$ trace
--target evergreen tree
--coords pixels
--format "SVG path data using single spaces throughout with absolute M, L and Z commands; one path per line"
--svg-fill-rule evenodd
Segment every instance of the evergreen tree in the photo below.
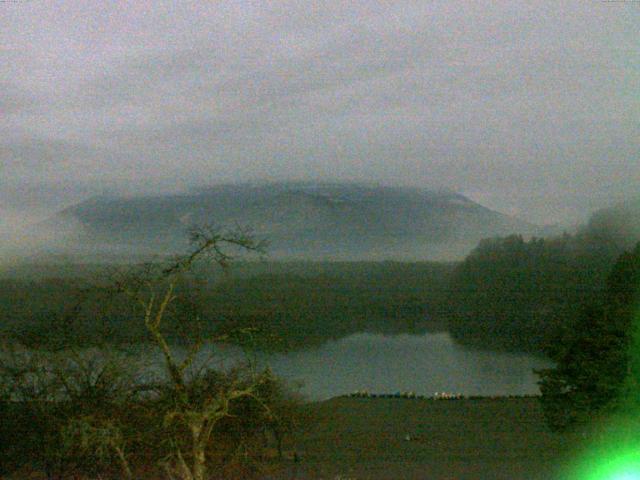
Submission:
M 555 368 L 539 371 L 543 408 L 549 424 L 553 429 L 562 429 L 585 420 L 606 409 L 615 409 L 625 397 L 625 388 L 631 388 L 636 382 L 635 376 L 640 371 L 634 367 L 637 360 L 634 355 L 637 322 L 633 320 L 637 316 L 640 290 L 640 242 L 633 251 L 622 254 L 617 260 L 607 280 L 605 290 L 602 296 L 585 307 L 575 324 L 566 329 L 550 353 L 556 364 Z

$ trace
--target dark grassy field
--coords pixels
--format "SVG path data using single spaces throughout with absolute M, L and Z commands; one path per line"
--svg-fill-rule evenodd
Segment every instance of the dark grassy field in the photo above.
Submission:
M 338 398 L 308 405 L 312 423 L 301 436 L 297 446 L 301 459 L 297 471 L 287 478 L 362 479 L 426 479 L 433 480 L 458 479 L 553 480 L 558 465 L 564 463 L 563 458 L 578 441 L 578 434 L 559 434 L 551 432 L 546 426 L 536 398 L 440 400 Z
M 458 400 L 335 398 L 327 401 L 310 403 L 303 406 L 304 429 L 296 435 L 293 443 L 285 441 L 285 461 L 273 464 L 275 474 L 267 475 L 264 480 L 322 479 L 327 480 L 403 479 L 446 480 L 570 480 L 557 475 L 559 467 L 566 466 L 574 451 L 585 441 L 582 433 L 553 433 L 546 427 L 537 398 L 462 399 Z M 25 468 L 2 479 L 12 480 L 44 480 L 44 473 Z

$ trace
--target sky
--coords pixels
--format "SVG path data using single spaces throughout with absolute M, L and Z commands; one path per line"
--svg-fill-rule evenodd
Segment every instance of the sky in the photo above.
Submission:
M 107 193 L 142 194 L 184 190 L 213 183 L 294 180 L 346 180 L 453 190 L 496 210 L 539 224 L 574 224 L 584 220 L 592 210 L 640 193 L 640 0 L 437 1 L 346 1 L 270 0 L 206 1 L 3 0 L 0 7 L 0 227 L 35 220 L 92 195 Z

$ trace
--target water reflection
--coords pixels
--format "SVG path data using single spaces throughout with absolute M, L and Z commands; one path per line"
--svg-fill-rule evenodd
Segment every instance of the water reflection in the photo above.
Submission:
M 537 377 L 532 370 L 550 366 L 549 362 L 531 355 L 500 353 L 467 349 L 458 345 L 445 333 L 416 335 L 406 334 L 387 336 L 380 334 L 358 333 L 311 349 L 283 354 L 258 354 L 254 360 L 259 367 L 270 366 L 276 374 L 293 384 L 301 382 L 300 390 L 308 399 L 319 400 L 363 390 L 375 393 L 413 392 L 419 395 L 431 396 L 438 392 L 468 395 L 517 395 L 538 393 Z M 94 373 L 111 358 L 130 367 L 132 374 L 142 382 L 153 382 L 166 378 L 163 359 L 158 350 L 149 345 L 130 347 L 123 358 L 121 353 L 93 349 L 85 350 L 81 355 Z M 192 366 L 194 372 L 204 367 L 226 369 L 248 358 L 238 347 L 210 345 L 201 350 Z M 73 360 L 73 356 L 63 353 L 59 355 L 25 350 L 12 360 L 27 363 L 40 357 L 44 365 Z M 176 349 L 174 353 L 179 361 L 186 356 L 184 349 Z
M 258 364 L 271 366 L 275 373 L 290 381 L 303 381 L 302 392 L 311 399 L 319 400 L 359 390 L 366 390 L 377 393 L 392 393 L 400 391 L 411 391 L 423 395 L 432 395 L 436 392 L 460 393 L 466 395 L 510 395 L 538 393 L 537 377 L 531 370 L 550 366 L 549 362 L 531 355 L 487 352 L 467 349 L 454 343 L 447 333 L 416 335 L 407 334 L 391 336 L 364 333 L 360 333 L 335 341 L 331 341 L 318 348 L 284 354 L 258 356 Z M 239 358 L 239 352 L 226 350 L 227 358 Z

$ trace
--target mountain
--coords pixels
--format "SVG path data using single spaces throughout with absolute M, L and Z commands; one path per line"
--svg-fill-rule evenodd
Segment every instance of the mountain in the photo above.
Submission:
M 275 258 L 402 260 L 460 258 L 483 238 L 513 233 L 538 234 L 539 228 L 484 207 L 459 194 L 415 188 L 373 186 L 347 183 L 294 183 L 248 184 L 215 186 L 181 194 L 129 197 L 95 197 L 64 210 L 48 221 L 50 225 L 73 225 L 74 236 L 66 244 L 76 246 L 82 253 L 141 254 L 183 251 L 187 246 L 185 233 L 190 225 L 206 224 L 220 226 L 250 226 L 258 238 L 265 238 L 270 242 L 269 255 Z

